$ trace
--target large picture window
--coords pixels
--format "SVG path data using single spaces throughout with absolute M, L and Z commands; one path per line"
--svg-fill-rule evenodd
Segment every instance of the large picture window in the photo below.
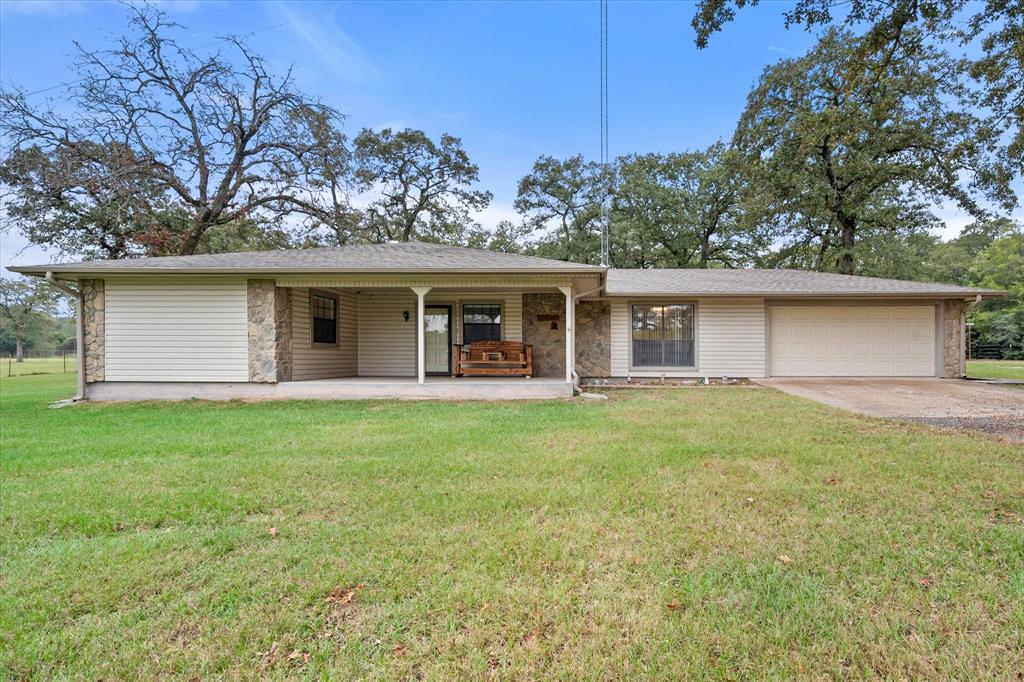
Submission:
M 479 341 L 501 341 L 501 306 L 497 304 L 466 304 L 463 308 L 463 344 L 469 344 Z
M 666 305 L 632 305 L 632 366 L 637 367 L 691 367 L 695 366 L 694 339 L 694 306 L 689 304 L 670 304 Z
M 311 293 L 310 300 L 312 343 L 317 344 L 337 344 L 337 321 L 338 305 L 337 298 L 325 294 Z

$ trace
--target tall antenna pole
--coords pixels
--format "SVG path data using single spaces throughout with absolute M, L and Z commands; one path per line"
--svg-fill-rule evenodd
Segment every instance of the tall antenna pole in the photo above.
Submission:
M 607 267 L 609 263 L 609 211 L 611 183 L 609 168 L 608 135 L 608 0 L 600 0 L 600 123 L 601 147 L 600 151 L 601 183 L 601 265 Z

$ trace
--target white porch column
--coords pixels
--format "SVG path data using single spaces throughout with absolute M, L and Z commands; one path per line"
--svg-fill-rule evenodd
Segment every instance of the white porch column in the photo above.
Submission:
M 417 376 L 419 384 L 425 384 L 425 344 L 424 337 L 425 295 L 430 291 L 431 287 L 410 287 L 417 296 Z
M 573 288 L 570 286 L 563 286 L 558 289 L 564 294 L 566 302 L 565 313 L 565 335 L 566 333 L 565 347 L 566 383 L 572 383 L 572 376 L 574 364 L 574 321 Z

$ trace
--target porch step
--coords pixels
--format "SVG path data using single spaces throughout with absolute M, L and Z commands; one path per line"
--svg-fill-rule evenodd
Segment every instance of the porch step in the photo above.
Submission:
M 563 381 L 551 379 L 534 379 L 429 378 L 422 386 L 413 379 L 338 378 L 330 379 L 283 382 L 278 384 L 193 382 L 102 382 L 89 385 L 88 396 L 90 400 L 112 401 L 129 400 L 273 400 L 277 399 L 338 400 L 374 399 L 425 400 L 507 400 L 567 398 L 572 396 L 572 386 Z

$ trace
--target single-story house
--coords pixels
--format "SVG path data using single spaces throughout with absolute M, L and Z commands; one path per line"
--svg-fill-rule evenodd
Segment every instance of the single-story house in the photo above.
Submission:
M 394 243 L 327 248 L 149 258 L 11 267 L 12 271 L 43 277 L 79 297 L 80 395 L 92 398 L 415 397 L 496 398 L 567 396 L 580 380 L 797 376 L 963 377 L 966 307 L 1001 292 L 947 285 L 790 270 L 720 269 L 620 269 L 427 243 Z M 453 368 L 463 345 L 489 341 L 521 343 L 531 347 L 530 377 L 456 377 Z

